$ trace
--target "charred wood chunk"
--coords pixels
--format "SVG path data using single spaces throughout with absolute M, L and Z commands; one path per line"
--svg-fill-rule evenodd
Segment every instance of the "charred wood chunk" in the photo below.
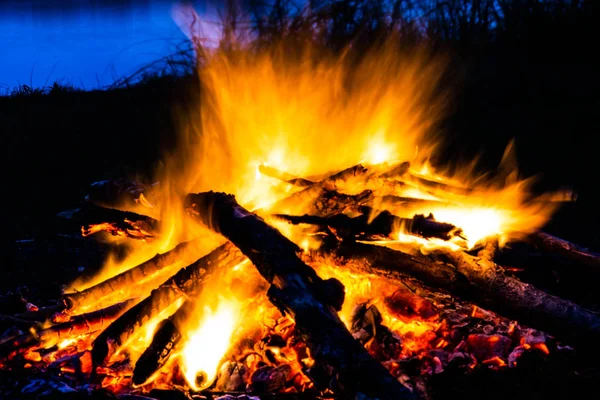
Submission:
M 139 385 L 145 382 L 152 374 L 160 369 L 167 361 L 172 351 L 181 340 L 182 335 L 170 319 L 164 319 L 157 327 L 150 345 L 136 362 L 133 374 L 133 379 L 134 384 Z
M 382 324 L 382 317 L 376 306 L 372 305 L 367 307 L 367 304 L 363 303 L 355 306 L 351 318 L 351 325 L 352 323 L 351 331 L 354 337 L 364 345 L 370 341 L 375 335 L 379 326 Z
M 438 310 L 432 302 L 415 294 L 406 288 L 399 288 L 391 296 L 384 298 L 384 303 L 388 311 L 401 320 L 408 321 L 415 318 L 425 320 L 434 320 L 438 318 L 439 312 Z
M 472 334 L 467 337 L 465 349 L 475 357 L 478 361 L 482 362 L 498 357 L 506 361 L 508 357 L 513 344 L 512 340 L 506 336 L 498 335 Z
M 250 382 L 247 387 L 248 392 L 253 393 L 271 393 L 276 392 L 283 388 L 291 372 L 291 366 L 284 364 L 277 367 L 267 366 L 262 366 L 253 372 L 250 378 Z
M 354 337 L 367 347 L 370 353 L 378 360 L 388 360 L 392 358 L 396 358 L 400 353 L 402 349 L 402 345 L 400 337 L 382 324 L 382 317 L 379 311 L 375 305 L 366 306 L 366 304 L 360 304 L 355 307 L 352 316 L 352 326 L 351 331 Z
M 215 387 L 216 391 L 230 392 L 243 391 L 246 387 L 250 375 L 248 370 L 244 364 L 231 361 L 225 361 L 218 372 Z

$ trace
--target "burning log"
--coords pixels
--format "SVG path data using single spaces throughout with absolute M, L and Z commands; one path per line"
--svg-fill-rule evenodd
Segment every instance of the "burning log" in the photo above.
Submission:
M 79 208 L 67 211 L 57 214 L 61 217 L 71 219 L 83 225 L 82 228 L 82 235 L 87 236 L 102 231 L 106 231 L 114 235 L 143 240 L 150 240 L 158 236 L 160 229 L 160 222 L 150 217 L 131 212 L 108 208 L 101 207 L 91 204 L 84 204 Z
M 297 255 L 300 249 L 275 229 L 267 224 L 259 217 L 247 211 L 236 202 L 233 196 L 222 193 L 209 192 L 188 195 L 185 203 L 190 213 L 228 238 L 252 261 L 260 273 L 272 285 L 267 293 L 270 301 L 285 313 L 290 313 L 295 319 L 297 331 L 310 350 L 315 364 L 306 371 L 317 387 L 323 389 L 328 388 L 345 397 L 365 395 L 382 399 L 398 399 L 412 397 L 411 393 L 392 377 L 386 369 L 369 355 L 362 345 L 353 338 L 335 311 L 340 309 L 343 302 L 343 288 L 340 282 L 334 279 L 323 281 L 315 271 L 300 260 Z
M 136 299 L 132 299 L 113 305 L 104 309 L 72 317 L 67 321 L 36 332 L 32 331 L 2 343 L 0 346 L 0 356 L 4 357 L 13 352 L 22 352 L 34 348 L 46 347 L 55 344 L 60 340 L 72 338 L 75 336 L 91 333 L 102 329 L 121 315 L 135 303 Z
M 506 275 L 500 267 L 485 257 L 480 252 L 481 257 L 474 257 L 463 252 L 437 251 L 455 267 L 458 272 L 468 279 L 476 291 L 478 302 L 511 318 L 518 319 L 525 324 L 535 327 L 569 341 L 578 341 L 582 340 L 592 343 L 596 342 L 600 331 L 600 315 L 584 308 L 572 302 L 547 293 L 514 277 Z
M 326 255 L 330 252 L 339 258 L 357 261 L 358 267 L 361 271 L 381 276 L 395 280 L 403 280 L 407 277 L 413 277 L 431 287 L 442 289 L 452 293 L 471 294 L 471 283 L 450 264 L 432 260 L 428 257 L 420 254 L 412 255 L 381 246 L 362 243 L 346 243 L 342 242 L 334 249 L 322 249 Z
M 559 255 L 582 265 L 595 268 L 600 268 L 600 255 L 589 251 L 589 250 L 565 240 L 543 232 L 539 232 L 529 236 L 529 241 L 536 246 L 546 252 Z
M 181 340 L 184 335 L 184 325 L 189 316 L 195 310 L 195 304 L 193 300 L 188 298 L 180 308 L 172 315 L 167 319 L 161 321 L 157 327 L 150 345 L 141 356 L 136 363 L 133 374 L 133 382 L 138 385 L 142 384 L 164 365 Z
M 336 191 L 340 185 L 348 180 L 366 175 L 367 170 L 361 164 L 348 168 L 333 174 L 322 180 L 314 183 L 278 202 L 269 208 L 276 210 L 281 209 L 285 209 L 289 207 L 297 207 L 300 203 L 307 206 L 317 202 L 319 198 L 328 193 L 333 193 L 339 195 Z M 371 191 L 364 191 L 362 198 L 366 192 L 369 196 L 373 195 Z M 287 173 L 277 171 L 279 175 Z
M 68 293 L 63 295 L 64 302 L 66 303 L 68 309 L 73 309 L 80 305 L 88 304 L 92 304 L 108 295 L 129 285 L 134 285 L 154 274 L 162 269 L 179 261 L 183 253 L 186 252 L 194 241 L 181 243 L 169 251 L 161 254 L 157 254 L 148 260 L 100 283 L 84 290 L 80 292 Z
M 466 300 L 471 300 L 499 313 L 568 340 L 580 340 L 595 341 L 600 333 L 600 316 L 572 302 L 546 293 L 507 274 L 484 254 L 494 247 L 489 245 L 475 257 L 459 251 L 435 250 L 430 256 L 418 255 L 410 255 L 384 247 L 360 243 L 349 245 L 342 243 L 335 252 L 337 256 L 360 261 L 363 271 L 395 279 L 402 278 L 404 274 L 414 277 L 429 286 L 446 290 L 452 294 Z
M 209 273 L 218 266 L 225 267 L 233 267 L 242 261 L 244 257 L 229 243 L 225 243 L 190 265 L 181 269 L 177 273 L 151 292 L 149 296 L 123 314 L 98 336 L 94 342 L 92 352 L 92 358 L 94 365 L 100 365 L 112 354 L 112 350 L 118 349 L 144 324 L 186 294 L 192 293 L 200 287 Z
M 412 218 L 401 218 L 396 216 L 385 210 L 377 214 L 373 220 L 369 222 L 369 216 L 375 211 L 368 207 L 364 206 L 359 208 L 362 213 L 361 215 L 353 218 L 343 214 L 339 214 L 329 217 L 323 217 L 307 215 L 301 216 L 296 216 L 281 214 L 274 214 L 273 216 L 287 221 L 293 224 L 312 224 L 334 228 L 338 236 L 351 239 L 372 239 L 375 237 L 389 237 L 391 233 L 403 226 L 409 232 L 426 238 L 433 237 L 448 240 L 454 236 L 459 236 L 461 232 L 458 228 L 453 225 L 436 221 L 431 214 L 426 217 L 420 214 L 416 215 Z

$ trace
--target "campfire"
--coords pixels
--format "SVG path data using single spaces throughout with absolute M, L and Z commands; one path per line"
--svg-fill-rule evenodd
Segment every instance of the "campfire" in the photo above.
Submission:
M 438 143 L 432 134 L 443 103 L 434 89 L 443 67 L 419 57 L 404 60 L 384 48 L 357 62 L 311 54 L 292 60 L 278 54 L 246 51 L 212 54 L 200 70 L 202 82 L 201 134 L 190 128 L 182 132 L 179 150 L 167 156 L 157 182 L 150 184 L 122 179 L 93 183 L 79 208 L 59 214 L 81 224 L 81 235 L 126 244 L 130 251 L 125 259 L 108 258 L 102 271 L 73 281 L 56 303 L 41 307 L 28 303 L 28 311 L 11 317 L 15 327 L 4 334 L 0 347 L 1 369 L 21 372 L 26 378 L 13 389 L 22 394 L 62 393 L 103 389 L 118 395 L 134 394 L 158 399 L 166 391 L 190 397 L 257 399 L 297 394 L 312 398 L 428 398 L 428 380 L 447 371 L 502 370 L 514 368 L 529 354 L 543 357 L 593 343 L 600 332 L 600 316 L 572 302 L 548 293 L 520 279 L 516 269 L 497 261 L 499 251 L 509 255 L 518 242 L 585 266 L 599 267 L 599 256 L 541 230 L 561 202 L 571 198 L 563 193 L 533 194 L 529 180 L 518 179 L 510 145 L 495 176 L 476 174 L 475 163 L 443 172 L 431 166 Z

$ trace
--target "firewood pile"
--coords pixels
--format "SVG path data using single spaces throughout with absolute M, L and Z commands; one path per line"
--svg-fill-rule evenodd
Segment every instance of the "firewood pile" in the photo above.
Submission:
M 12 374 L 13 385 L 1 388 L 1 398 L 49 398 L 53 396 L 97 393 L 129 399 L 194 398 L 226 399 L 325 398 L 391 399 L 434 398 L 431 385 L 435 378 L 456 370 L 465 375 L 481 370 L 501 372 L 517 368 L 529 358 L 567 357 L 579 349 L 595 349 L 600 332 L 600 315 L 571 300 L 551 294 L 521 279 L 512 267 L 496 262 L 514 250 L 498 236 L 485 236 L 474 243 L 462 226 L 435 219 L 435 214 L 414 212 L 440 206 L 446 199 L 399 197 L 397 189 L 414 186 L 424 191 L 451 193 L 454 200 L 471 194 L 474 189 L 454 186 L 412 174 L 409 163 L 380 166 L 356 166 L 316 178 L 296 177 L 268 166 L 258 168 L 263 176 L 291 189 L 289 195 L 265 208 L 248 209 L 229 194 L 214 192 L 189 193 L 181 202 L 186 219 L 220 234 L 218 242 L 209 252 L 199 245 L 203 238 L 195 237 L 100 280 L 82 290 L 65 292 L 57 302 L 40 308 L 28 302 L 26 312 L 0 316 L 7 329 L 0 341 L 0 362 L 4 374 Z M 79 208 L 59 214 L 80 224 L 82 236 L 109 234 L 146 246 L 169 234 L 159 219 L 145 215 L 163 202 L 158 188 L 124 181 L 97 182 Z M 591 269 L 600 268 L 600 255 L 538 230 L 511 239 L 539 252 Z M 239 306 L 229 319 L 226 298 Z

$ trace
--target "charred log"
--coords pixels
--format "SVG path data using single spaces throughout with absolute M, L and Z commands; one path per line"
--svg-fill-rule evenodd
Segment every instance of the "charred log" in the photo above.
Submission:
M 108 208 L 100 207 L 89 203 L 85 203 L 79 208 L 63 212 L 58 214 L 59 217 L 71 219 L 82 225 L 82 235 L 87 236 L 100 231 L 106 231 L 114 235 L 122 236 L 135 239 L 147 240 L 152 239 L 159 235 L 160 229 L 160 222 L 150 217 L 131 212 Z
M 160 322 L 153 335 L 153 339 L 150 345 L 141 356 L 136 363 L 133 374 L 133 382 L 136 384 L 143 384 L 152 374 L 160 369 L 166 362 L 181 340 L 184 334 L 184 323 L 195 308 L 195 302 L 189 297 L 180 308 L 172 315 L 167 319 Z
M 465 295 L 469 298 L 473 298 L 472 285 L 466 277 L 457 271 L 455 267 L 451 264 L 433 260 L 429 257 L 421 254 L 412 255 L 385 247 L 362 243 L 345 243 L 341 242 L 336 249 L 324 248 L 325 254 L 331 253 L 339 258 L 356 261 L 357 266 L 361 271 L 395 280 L 404 280 L 408 277 L 412 277 L 431 287 L 441 289 L 459 295 Z
M 502 269 L 486 257 L 474 257 L 462 252 L 439 251 L 439 253 L 453 265 L 457 271 L 467 278 L 477 290 L 477 299 L 479 303 L 508 317 L 520 320 L 524 324 L 537 328 L 570 342 L 583 341 L 594 344 L 600 334 L 600 315 L 584 308 L 572 302 L 547 293 L 510 275 L 506 275 Z
M 328 388 L 345 397 L 353 397 L 361 394 L 382 399 L 396 399 L 413 397 L 383 366 L 371 357 L 361 344 L 354 339 L 335 311 L 340 309 L 343 302 L 343 287 L 339 281 L 333 279 L 325 281 L 318 276 L 315 271 L 300 260 L 296 254 L 301 250 L 278 231 L 267 224 L 260 218 L 241 207 L 231 195 L 210 192 L 187 195 L 186 205 L 190 213 L 228 238 L 254 263 L 260 273 L 271 285 L 268 294 L 270 301 L 285 313 L 290 313 L 295 319 L 297 331 L 310 350 L 315 363 L 307 372 L 317 387 L 323 389 Z
M 418 255 L 410 255 L 384 247 L 359 243 L 355 243 L 350 246 L 342 243 L 335 252 L 336 256 L 362 261 L 363 271 L 395 279 L 407 275 L 415 277 L 430 287 L 442 289 L 464 300 L 469 300 L 530 326 L 543 330 L 567 341 L 585 340 L 589 342 L 595 341 L 600 333 L 600 315 L 571 302 L 549 294 L 506 273 L 486 254 L 493 249 L 493 245 L 487 246 L 477 257 L 458 251 L 435 250 L 430 256 Z
M 210 272 L 218 266 L 223 267 L 233 267 L 243 260 L 243 256 L 230 243 L 222 245 L 190 265 L 183 268 L 153 291 L 149 296 L 123 314 L 98 336 L 94 342 L 92 352 L 92 359 L 95 365 L 101 364 L 111 355 L 111 351 L 119 348 L 141 327 L 148 321 L 175 302 L 185 294 L 192 293 L 202 284 Z
M 600 268 L 600 254 L 594 253 L 582 247 L 544 232 L 538 232 L 529 237 L 530 242 L 545 252 L 558 255 L 573 261 L 579 264 L 594 268 Z
M 81 305 L 86 304 L 92 304 L 108 295 L 129 285 L 134 285 L 142 280 L 147 278 L 164 268 L 171 265 L 180 260 L 183 253 L 188 250 L 193 242 L 185 242 L 178 245 L 171 250 L 162 254 L 158 254 L 146 261 L 98 284 L 79 292 L 64 294 L 63 298 L 69 310 Z
M 436 221 L 431 214 L 427 217 L 419 214 L 411 218 L 404 218 L 398 217 L 385 210 L 379 213 L 370 222 L 370 216 L 375 211 L 368 207 L 363 206 L 359 208 L 362 214 L 353 218 L 340 213 L 330 217 L 323 217 L 307 215 L 299 216 L 280 214 L 275 214 L 274 217 L 285 220 L 293 224 L 309 224 L 318 225 L 335 229 L 337 235 L 344 238 L 353 239 L 372 239 L 382 237 L 387 237 L 396 230 L 403 226 L 409 233 L 428 238 L 433 237 L 448 240 L 455 236 L 460 236 L 461 230 L 451 224 Z

